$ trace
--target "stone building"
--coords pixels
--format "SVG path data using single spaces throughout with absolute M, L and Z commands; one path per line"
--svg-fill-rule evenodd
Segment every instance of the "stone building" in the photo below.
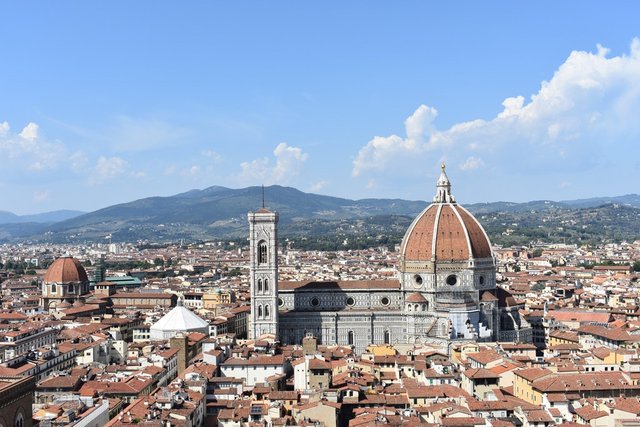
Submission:
M 250 275 L 252 308 L 250 338 L 257 338 L 264 334 L 276 335 L 281 342 L 299 344 L 309 332 L 323 344 L 350 345 L 361 353 L 369 344 L 436 343 L 443 345 L 458 340 L 493 341 L 531 341 L 531 327 L 519 316 L 518 306 L 508 292 L 496 286 L 496 265 L 488 237 L 481 225 L 470 213 L 456 202 L 451 192 L 451 185 L 443 164 L 433 202 L 415 218 L 404 236 L 395 280 L 336 281 L 322 282 L 312 281 L 278 282 L 277 229 L 278 215 L 264 208 L 249 214 L 251 254 Z
M 14 377 L 0 376 L 0 426 L 7 427 L 32 427 L 32 407 L 36 382 L 34 377 Z
M 48 269 L 43 279 L 42 290 L 42 295 L 40 301 L 40 306 L 44 309 L 50 311 L 59 311 L 65 309 L 71 308 L 74 303 L 78 304 L 81 303 L 89 292 L 89 282 L 87 274 L 81 263 L 73 257 L 67 255 L 59 258 L 54 261 Z

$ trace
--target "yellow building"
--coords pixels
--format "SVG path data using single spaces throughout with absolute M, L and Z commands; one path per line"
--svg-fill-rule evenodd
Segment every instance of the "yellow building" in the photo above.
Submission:
M 371 345 L 367 347 L 367 352 L 373 354 L 373 356 L 395 356 L 397 353 L 396 349 L 392 346 L 388 344 L 382 345 Z
M 216 306 L 223 304 L 230 304 L 235 302 L 235 293 L 232 291 L 224 291 L 220 289 L 217 289 L 212 292 L 205 293 L 202 297 L 203 304 L 203 308 L 210 310 L 215 310 Z
M 542 393 L 541 393 L 533 388 L 533 383 L 535 380 L 554 374 L 550 371 L 542 368 L 528 368 L 514 371 L 514 392 L 515 396 L 530 403 L 538 405 L 542 404 Z

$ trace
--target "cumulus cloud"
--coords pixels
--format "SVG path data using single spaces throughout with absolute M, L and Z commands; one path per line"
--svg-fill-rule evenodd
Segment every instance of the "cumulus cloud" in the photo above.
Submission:
M 329 181 L 323 180 L 319 180 L 319 181 L 312 183 L 308 190 L 311 192 L 316 192 L 320 191 L 325 188 L 329 183 Z
M 241 172 L 239 177 L 241 182 L 272 184 L 287 184 L 300 173 L 302 166 L 308 158 L 308 154 L 303 152 L 301 148 L 290 146 L 285 143 L 280 143 L 275 149 L 273 153 L 275 158 L 275 162 L 268 158 L 257 159 L 249 162 L 245 162 L 241 163 Z
M 62 143 L 55 141 L 50 141 L 44 138 L 40 135 L 38 123 L 30 122 L 18 133 L 13 133 L 8 122 L 5 121 L 0 124 L 0 155 L 12 160 L 11 164 L 6 164 L 5 166 L 23 167 L 33 170 L 40 170 L 56 168 L 65 156 L 66 148 Z
M 200 174 L 201 170 L 200 166 L 196 165 L 193 165 L 189 167 L 184 169 L 181 174 L 186 177 L 196 177 Z
M 383 169 L 400 154 L 419 154 L 425 151 L 429 146 L 437 143 L 436 139 L 431 140 L 430 136 L 434 135 L 435 130 L 432 124 L 437 116 L 437 111 L 433 108 L 422 104 L 412 115 L 405 120 L 405 127 L 406 137 L 401 137 L 397 135 L 393 135 L 386 137 L 376 136 L 360 150 L 353 163 L 353 168 L 352 172 L 353 176 L 358 176 L 364 171 L 372 169 Z
M 481 167 L 484 166 L 484 162 L 482 159 L 471 156 L 471 157 L 467 158 L 460 166 L 461 171 L 462 170 L 473 170 Z
M 352 175 L 358 176 L 371 171 L 387 171 L 393 168 L 412 171 L 404 163 L 408 161 L 424 163 L 430 159 L 434 164 L 440 157 L 446 157 L 450 163 L 459 164 L 462 170 L 473 170 L 485 164 L 495 163 L 514 171 L 538 170 L 542 166 L 548 171 L 584 170 L 596 167 L 603 156 L 613 152 L 620 154 L 635 147 L 635 142 L 640 135 L 640 66 L 640 40 L 633 39 L 628 53 L 609 58 L 609 50 L 598 45 L 596 52 L 574 51 L 558 68 L 550 79 L 541 83 L 540 89 L 528 99 L 521 95 L 508 97 L 502 103 L 502 110 L 492 119 L 474 119 L 457 123 L 446 129 L 437 129 L 435 125 L 436 112 L 434 108 L 422 105 L 405 121 L 406 136 L 375 137 L 360 149 L 353 162 Z
M 69 157 L 71 169 L 75 172 L 81 172 L 85 170 L 88 163 L 88 158 L 84 153 L 80 152 L 75 152 Z
M 201 154 L 205 157 L 209 159 L 214 163 L 220 163 L 222 160 L 222 156 L 217 152 L 213 150 L 208 149 L 204 150 L 203 150 Z
M 100 156 L 97 161 L 92 174 L 90 182 L 93 184 L 99 184 L 116 178 L 124 174 L 127 168 L 127 164 L 125 160 L 119 157 L 108 157 Z

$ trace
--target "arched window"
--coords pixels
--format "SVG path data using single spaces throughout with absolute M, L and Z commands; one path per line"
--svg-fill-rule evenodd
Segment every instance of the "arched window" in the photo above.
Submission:
M 384 333 L 384 344 L 390 344 L 390 332 L 389 330 L 385 330 Z
M 267 257 L 267 250 L 268 252 L 267 243 L 264 241 L 260 241 L 258 244 L 258 264 L 264 264 L 268 262 Z
M 422 311 L 426 311 L 427 307 L 427 303 L 423 303 L 425 304 L 422 304 Z
M 262 292 L 263 290 L 263 286 L 262 279 L 258 279 L 258 284 L 257 289 L 258 287 L 258 292 Z
M 419 306 L 420 305 L 416 304 L 414 306 L 414 311 L 418 312 L 417 311 L 419 310 Z
M 268 279 L 264 279 L 264 291 L 267 292 L 269 291 L 269 281 Z
M 57 287 L 55 283 L 51 285 L 51 292 L 52 294 L 56 294 L 57 292 Z
M 410 304 L 409 303 L 407 307 L 409 312 L 413 311 L 412 310 L 412 305 Z
M 354 343 L 354 335 L 353 331 L 348 331 L 347 337 L 348 345 L 353 345 Z
M 258 308 L 258 318 L 262 318 L 263 316 L 263 314 L 262 305 L 259 305 Z
M 73 293 L 74 291 L 74 286 L 73 284 L 69 284 L 68 287 L 68 291 L 69 293 Z
M 264 308 L 264 313 L 266 319 L 267 317 L 267 320 L 270 316 L 270 312 L 269 305 L 265 305 Z
M 24 427 L 24 415 L 22 412 L 22 410 L 20 410 L 20 412 L 15 416 L 14 423 L 14 427 Z

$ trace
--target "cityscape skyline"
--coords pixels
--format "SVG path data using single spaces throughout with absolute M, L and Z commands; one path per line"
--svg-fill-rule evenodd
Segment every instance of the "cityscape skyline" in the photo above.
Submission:
M 214 185 L 236 188 L 252 185 L 288 185 L 310 192 L 354 199 L 374 197 L 429 200 L 440 162 L 447 162 L 454 185 L 453 192 L 462 204 L 497 201 L 559 200 L 638 193 L 635 181 L 640 162 L 630 155 L 640 131 L 634 118 L 640 109 L 640 43 L 630 11 L 637 5 L 621 3 L 603 9 L 595 3 L 555 5 L 551 14 L 546 3 L 509 8 L 489 5 L 425 5 L 415 2 L 390 11 L 380 4 L 321 7 L 291 4 L 273 9 L 260 4 L 230 5 L 196 4 L 177 10 L 168 3 L 128 5 L 100 10 L 82 4 L 52 5 L 40 2 L 34 9 L 19 5 L 4 6 L 6 20 L 0 31 L 13 65 L 0 69 L 3 102 L 0 106 L 0 152 L 6 160 L 0 180 L 4 198 L 2 209 L 22 215 L 68 208 L 89 211 L 150 196 L 165 196 Z M 595 25 L 615 16 L 616 26 Z

